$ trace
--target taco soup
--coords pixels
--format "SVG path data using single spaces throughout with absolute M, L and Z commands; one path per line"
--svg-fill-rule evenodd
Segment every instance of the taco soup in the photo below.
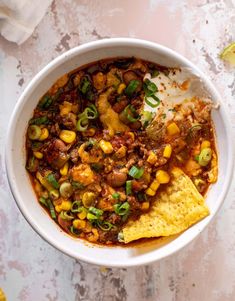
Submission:
M 180 68 L 169 68 L 136 58 L 116 58 L 98 61 L 74 70 L 58 79 L 39 101 L 28 124 L 26 139 L 27 160 L 26 165 L 38 200 L 55 222 L 71 236 L 84 239 L 90 242 L 109 245 L 124 244 L 143 238 L 166 236 L 180 233 L 209 214 L 209 210 L 204 198 L 209 187 L 217 180 L 218 166 L 214 131 L 211 115 L 213 104 L 211 99 L 199 96 L 191 88 L 193 79 Z

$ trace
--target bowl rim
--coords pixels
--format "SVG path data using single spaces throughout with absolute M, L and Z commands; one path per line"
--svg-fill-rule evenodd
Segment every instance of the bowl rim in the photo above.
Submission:
M 91 258 L 85 254 L 75 254 L 75 251 L 71 251 L 65 250 L 63 246 L 41 231 L 34 222 L 24 208 L 22 204 L 21 197 L 12 181 L 12 177 L 14 173 L 14 168 L 13 163 L 11 160 L 11 152 L 7 151 L 12 149 L 12 139 L 14 132 L 14 125 L 16 121 L 16 116 L 19 109 L 24 106 L 27 100 L 27 95 L 31 93 L 35 88 L 38 82 L 54 69 L 67 60 L 67 59 L 90 50 L 94 50 L 100 47 L 109 46 L 113 47 L 118 46 L 128 46 L 128 45 L 152 49 L 156 51 L 161 52 L 183 63 L 194 70 L 202 79 L 205 84 L 219 100 L 223 98 L 221 96 L 210 80 L 201 70 L 185 57 L 173 50 L 157 43 L 141 39 L 131 38 L 108 38 L 90 42 L 77 46 L 67 51 L 51 61 L 39 71 L 27 85 L 15 106 L 10 119 L 7 132 L 7 136 L 5 148 L 5 158 L 6 172 L 10 189 L 18 207 L 24 217 L 34 230 L 48 243 L 65 254 L 82 261 L 96 265 L 102 265 L 113 267 L 128 267 L 145 265 L 154 262 L 158 261 L 171 255 L 179 251 L 190 243 L 204 230 L 217 214 L 223 203 L 228 192 L 233 173 L 233 166 L 234 162 L 233 155 L 233 144 L 231 144 L 227 151 L 228 155 L 228 161 L 226 169 L 226 177 L 222 187 L 222 190 L 218 204 L 215 209 L 214 214 L 209 216 L 199 232 L 196 232 L 182 243 L 176 246 L 172 250 L 168 250 L 165 254 L 152 258 L 152 256 L 145 256 L 144 259 L 141 255 L 134 258 L 128 258 L 121 263 L 120 262 L 108 264 L 105 260 Z M 220 102 L 220 114 L 224 123 L 226 133 L 228 137 L 232 137 L 232 129 L 229 116 L 226 108 L 222 102 Z

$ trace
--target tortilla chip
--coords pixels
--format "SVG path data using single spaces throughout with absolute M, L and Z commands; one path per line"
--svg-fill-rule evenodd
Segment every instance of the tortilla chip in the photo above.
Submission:
M 4 293 L 2 289 L 0 287 L 0 301 L 6 301 L 7 300 Z
M 161 192 L 152 204 L 149 212 L 141 215 L 139 219 L 135 221 L 129 221 L 123 229 L 124 242 L 127 243 L 142 238 L 166 236 L 177 234 L 189 228 L 189 227 L 205 217 L 209 214 L 209 210 L 201 194 L 197 190 L 190 178 L 179 168 L 173 168 L 171 176 L 171 181 L 168 185 L 165 190 Z

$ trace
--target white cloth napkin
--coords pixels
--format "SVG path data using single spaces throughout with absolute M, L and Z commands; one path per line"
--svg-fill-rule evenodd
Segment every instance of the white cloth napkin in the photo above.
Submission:
M 14 42 L 18 44 L 22 44 L 33 32 L 38 23 L 40 22 L 46 12 L 47 8 L 51 4 L 52 0 L 0 0 L 0 34 L 10 41 Z

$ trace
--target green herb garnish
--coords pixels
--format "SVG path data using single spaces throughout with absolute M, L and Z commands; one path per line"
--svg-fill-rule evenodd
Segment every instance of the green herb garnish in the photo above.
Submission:
M 144 173 L 144 168 L 139 168 L 135 166 L 132 166 L 128 173 L 130 176 L 136 179 L 140 179 Z

